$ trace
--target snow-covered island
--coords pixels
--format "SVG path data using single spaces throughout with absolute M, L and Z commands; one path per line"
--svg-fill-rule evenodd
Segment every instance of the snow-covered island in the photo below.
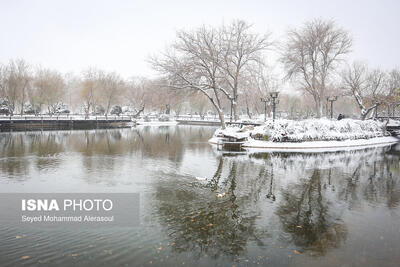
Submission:
M 344 119 L 339 121 L 324 119 L 312 119 L 299 121 L 283 120 L 270 120 L 259 126 L 245 126 L 241 128 L 230 126 L 223 130 L 218 128 L 209 142 L 213 144 L 221 144 L 228 141 L 241 142 L 241 147 L 248 148 L 265 149 L 274 151 L 289 150 L 296 151 L 317 150 L 339 150 L 357 148 L 361 148 L 369 146 L 394 144 L 400 140 L 391 136 L 386 130 L 385 123 L 371 120 L 363 120 Z

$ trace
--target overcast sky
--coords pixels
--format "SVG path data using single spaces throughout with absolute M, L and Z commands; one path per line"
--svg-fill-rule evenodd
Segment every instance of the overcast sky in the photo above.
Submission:
M 36 0 L 0 0 L 0 62 L 4 63 L 13 58 L 22 58 L 33 64 L 53 68 L 63 72 L 73 72 L 78 73 L 90 65 L 110 71 L 115 71 L 126 77 L 142 75 L 153 77 L 154 73 L 146 62 L 148 56 L 160 52 L 173 40 L 177 29 L 190 29 L 203 24 L 216 25 L 236 19 L 243 19 L 253 24 L 256 32 L 272 31 L 274 39 L 282 40 L 288 27 L 296 27 L 308 20 L 315 18 L 334 19 L 338 25 L 350 31 L 354 39 L 352 58 L 367 61 L 370 65 L 387 69 L 400 66 L 400 0 L 360 1 L 352 0 L 268 1 L 202 0 L 128 1 L 50 0 L 46 1 Z

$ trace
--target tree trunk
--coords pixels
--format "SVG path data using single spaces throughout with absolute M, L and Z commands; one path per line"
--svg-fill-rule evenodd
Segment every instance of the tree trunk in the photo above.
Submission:
M 322 112 L 322 106 L 320 100 L 317 96 L 314 96 L 315 107 L 316 109 L 317 118 L 321 118 Z
M 239 116 L 237 110 L 237 104 L 236 100 L 233 100 L 232 104 L 233 108 L 233 113 L 234 121 L 238 121 L 239 120 Z
M 138 111 L 137 113 L 132 116 L 135 118 L 136 118 L 144 111 L 145 105 L 143 105 Z
M 365 119 L 372 110 L 374 110 L 374 107 L 375 109 L 377 105 L 373 105 L 375 106 L 372 106 L 368 108 L 367 108 L 360 106 L 361 108 L 361 114 L 360 118 L 361 120 L 365 120 Z
M 323 112 L 323 107 L 324 107 L 322 102 L 320 98 L 318 98 L 319 112 L 318 111 L 319 115 L 318 113 L 318 118 L 321 118 L 322 117 L 324 113 Z
M 90 108 L 90 104 L 88 102 L 87 108 L 84 108 L 85 112 L 85 119 L 88 119 L 89 117 Z
M 215 85 L 214 83 L 213 92 L 214 90 L 215 100 L 207 94 L 203 92 L 209 99 L 216 109 L 218 113 L 219 118 L 221 122 L 221 128 L 224 129 L 226 128 L 224 116 L 224 114 L 221 108 L 220 109 L 221 105 L 218 95 L 218 91 L 216 89 Z
M 21 106 L 20 115 L 22 116 L 24 113 L 24 106 L 25 98 L 25 94 L 23 91 L 22 101 L 21 102 Z
M 211 101 L 215 108 L 218 114 L 219 118 L 221 122 L 221 129 L 225 129 L 226 127 L 224 115 L 223 111 L 222 111 L 214 101 Z
M 221 122 L 221 129 L 225 129 L 226 128 L 224 115 L 222 111 L 220 111 L 222 110 L 218 108 L 217 110 L 219 118 Z
M 252 118 L 249 107 L 248 100 L 247 95 L 245 101 L 246 99 L 246 112 L 250 120 Z

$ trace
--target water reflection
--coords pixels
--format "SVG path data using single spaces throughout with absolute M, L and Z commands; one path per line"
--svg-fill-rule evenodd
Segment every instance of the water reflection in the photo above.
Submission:
M 387 148 L 373 148 L 358 151 L 308 154 L 275 153 L 238 154 L 217 152 L 215 171 L 205 182 L 195 182 L 189 183 L 181 178 L 170 178 L 159 182 L 155 188 L 156 193 L 158 217 L 168 233 L 170 243 L 174 244 L 177 252 L 190 251 L 199 256 L 204 254 L 216 258 L 222 255 L 236 257 L 246 254 L 246 250 L 251 244 L 263 249 L 270 247 L 269 243 L 278 241 L 281 246 L 296 248 L 299 253 L 311 251 L 313 255 L 324 255 L 329 250 L 340 247 L 347 240 L 349 232 L 344 216 L 346 212 L 353 210 L 361 211 L 365 205 L 385 205 L 388 209 L 398 208 L 400 193 L 398 159 L 386 154 Z M 218 192 L 225 192 L 227 197 L 221 198 L 215 197 Z
M 29 176 L 37 171 L 56 170 L 64 163 L 80 160 L 84 171 L 111 171 L 121 166 L 122 161 L 129 157 L 138 156 L 144 159 L 166 159 L 178 166 L 182 160 L 184 147 L 199 150 L 204 150 L 204 146 L 199 146 L 198 142 L 207 142 L 207 136 L 212 133 L 213 129 L 205 129 L 198 127 L 162 127 L 156 128 L 150 126 L 130 129 L 113 129 L 76 131 L 57 131 L 0 133 L 0 170 L 6 178 L 19 179 L 29 179 Z
M 334 197 L 324 189 L 322 184 L 323 170 L 314 169 L 310 178 L 301 179 L 300 183 L 291 184 L 286 188 L 282 190 L 282 199 L 276 211 L 281 221 L 284 233 L 289 233 L 291 238 L 289 241 L 304 249 L 311 249 L 323 253 L 329 248 L 339 246 L 341 242 L 345 240 L 347 235 L 347 229 L 345 224 L 340 220 L 341 214 L 336 214 L 343 209 L 335 210 L 333 206 Z
M 156 187 L 157 211 L 162 224 L 166 229 L 173 248 L 176 252 L 192 251 L 198 258 L 205 255 L 214 258 L 224 255 L 238 256 L 244 251 L 249 240 L 257 240 L 262 246 L 265 233 L 259 232 L 256 226 L 256 219 L 259 212 L 254 206 L 255 202 L 242 195 L 237 189 L 238 180 L 242 177 L 244 171 L 238 162 L 226 162 L 228 166 L 224 166 L 224 158 L 220 156 L 217 170 L 208 183 L 198 185 L 194 183 L 187 184 L 176 181 L 163 181 Z M 224 192 L 227 197 L 220 198 L 216 197 L 216 192 Z M 223 167 L 229 169 L 226 177 L 221 176 Z
M 394 148 L 385 147 L 343 152 L 319 153 L 244 153 L 217 151 L 206 142 L 215 129 L 204 127 L 177 126 L 173 127 L 141 127 L 130 129 L 121 129 L 16 133 L 0 133 L 0 191 L 7 192 L 16 188 L 23 192 L 46 190 L 64 192 L 79 190 L 89 191 L 140 192 L 143 209 L 141 213 L 144 223 L 139 227 L 127 230 L 109 229 L 114 251 L 123 250 L 123 258 L 118 258 L 121 264 L 136 262 L 144 263 L 161 258 L 161 252 L 154 249 L 163 246 L 162 252 L 176 260 L 172 265 L 184 262 L 193 265 L 200 262 L 204 265 L 233 265 L 239 262 L 248 265 L 254 264 L 287 265 L 294 250 L 306 256 L 338 258 L 347 253 L 351 256 L 360 252 L 353 246 L 360 240 L 367 239 L 371 255 L 386 255 L 380 242 L 384 240 L 396 240 L 385 245 L 395 251 L 400 249 L 400 234 L 399 230 L 400 176 L 399 156 Z M 13 246 L 16 233 L 6 237 L 11 241 L 0 257 L 5 257 L 9 251 L 19 251 L 20 247 Z M 78 243 L 85 239 L 85 233 L 78 232 L 70 239 Z M 87 254 L 96 259 L 104 250 L 94 250 Z M 379 230 L 371 231 L 371 224 L 359 223 L 372 220 Z M 61 265 L 70 266 L 70 261 L 59 260 Z M 104 256 L 104 264 L 113 265 Z M 364 260 L 371 256 L 362 254 Z M 61 235 L 69 235 L 60 230 Z

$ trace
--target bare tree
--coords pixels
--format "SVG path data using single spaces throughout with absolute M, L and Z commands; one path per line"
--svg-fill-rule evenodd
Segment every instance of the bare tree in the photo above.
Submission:
M 2 66 L 0 70 L 0 90 L 2 91 L 2 95 L 7 99 L 8 107 L 11 114 L 13 114 L 17 108 L 17 104 L 20 104 L 20 113 L 22 116 L 25 102 L 28 97 L 28 91 L 30 87 L 30 83 L 32 78 L 30 67 L 24 60 L 19 59 L 17 60 L 11 60 L 8 65 Z
M 200 92 L 196 92 L 196 93 L 189 96 L 188 97 L 187 99 L 193 104 L 189 105 L 197 112 L 199 116 L 200 116 L 203 120 L 206 113 L 210 107 L 210 103 L 206 97 L 202 94 Z
M 124 89 L 124 81 L 119 75 L 114 72 L 110 73 L 106 73 L 102 71 L 99 71 L 97 76 L 97 82 L 99 93 L 102 99 L 105 106 L 105 114 L 108 114 L 112 105 L 115 104 L 119 96 L 123 93 Z
M 23 60 L 15 60 L 17 61 L 11 63 L 10 65 L 16 72 L 16 82 L 17 80 L 20 96 L 19 98 L 20 102 L 20 115 L 22 115 L 24 111 L 24 105 L 28 98 L 29 92 L 30 87 L 32 79 L 31 67 Z
M 130 106 L 132 106 L 137 116 L 142 112 L 143 112 L 146 105 L 151 106 L 149 102 L 146 101 L 146 95 L 148 92 L 148 85 L 150 81 L 148 79 L 141 77 L 133 77 L 127 82 L 126 83 L 125 97 Z
M 7 100 L 6 102 L 8 102 L 8 91 L 7 93 L 8 78 L 6 66 L 5 66 L 2 64 L 0 64 L 0 96 L 2 100 L 2 101 Z M 7 105 L 6 109 L 8 110 L 9 108 Z
M 223 44 L 220 31 L 213 28 L 209 28 L 203 26 L 191 32 L 179 31 L 177 34 L 177 40 L 170 50 L 165 53 L 159 58 L 152 58 L 150 61 L 154 69 L 160 72 L 168 82 L 169 87 L 175 89 L 187 89 L 199 91 L 207 98 L 217 111 L 223 130 L 225 127 L 225 121 L 221 98 L 221 94 L 231 97 L 227 90 L 222 87 L 223 81 L 220 76 L 221 72 L 221 67 L 224 54 L 223 48 Z
M 167 83 L 163 80 L 157 79 L 151 80 L 141 77 L 133 77 L 127 82 L 126 89 L 126 99 L 133 108 L 138 112 L 143 112 L 145 105 L 147 110 L 151 110 L 160 113 L 167 112 L 167 106 L 173 109 L 178 105 L 179 107 L 184 101 L 184 96 L 188 94 L 183 90 L 171 90 L 165 84 Z
M 392 109 L 392 116 L 395 116 L 395 108 L 400 105 L 400 69 L 393 69 L 388 73 L 387 84 L 387 95 L 385 99 L 383 100 L 386 104 L 388 109 L 388 116 L 391 114 L 390 109 Z
M 264 114 L 264 105 L 259 98 L 268 99 L 270 92 L 274 91 L 278 91 L 279 86 L 280 82 L 275 73 L 274 75 L 273 69 L 262 62 L 252 66 L 249 70 L 249 75 L 247 78 L 247 89 L 244 93 L 245 97 L 252 100 L 252 106 L 257 107 L 258 105 Z M 248 103 L 245 104 L 248 106 Z M 249 108 L 246 109 L 249 110 Z
M 80 75 L 76 75 L 73 73 L 67 73 L 64 77 L 66 86 L 65 99 L 65 100 L 68 104 L 70 110 L 72 111 L 76 110 L 77 107 L 81 107 L 81 96 L 82 78 Z
M 238 120 L 238 110 L 237 112 L 238 98 L 240 89 L 244 91 L 248 88 L 240 88 L 246 78 L 248 74 L 248 69 L 251 64 L 263 64 L 262 52 L 270 47 L 273 44 L 269 41 L 270 37 L 269 33 L 262 35 L 250 32 L 251 26 L 244 21 L 238 19 L 227 26 L 222 28 L 224 56 L 221 62 L 224 76 L 229 89 L 230 89 L 231 93 L 228 97 L 231 102 L 235 121 Z
M 352 40 L 347 31 L 337 27 L 333 21 L 325 21 L 318 19 L 306 23 L 301 29 L 293 29 L 288 32 L 288 38 L 284 46 L 281 59 L 286 70 L 286 78 L 299 82 L 300 88 L 312 96 L 314 100 L 317 116 L 321 118 L 323 111 L 323 103 L 326 93 L 326 89 L 331 78 L 344 56 L 349 53 L 352 45 Z
M 259 64 L 255 67 L 251 71 L 250 81 L 252 85 L 258 92 L 261 97 L 267 98 L 269 93 L 273 91 L 277 91 L 280 85 L 279 80 L 275 74 L 273 73 L 272 68 L 269 67 L 264 64 Z
M 166 86 L 167 82 L 161 79 L 156 79 L 154 80 L 147 80 L 145 88 L 145 95 L 144 100 L 147 108 L 158 113 L 167 113 L 171 106 L 171 99 L 177 95 L 177 91 L 184 91 L 182 90 L 176 90 L 173 93 L 168 86 Z
M 37 70 L 35 77 L 34 84 L 36 91 L 36 102 L 40 105 L 40 109 L 43 104 L 46 104 L 49 114 L 54 114 L 59 103 L 62 101 L 65 94 L 66 85 L 63 76 L 59 72 L 47 69 L 41 68 Z
M 371 100 L 376 102 L 380 105 L 389 93 L 387 83 L 388 81 L 386 72 L 383 71 L 378 68 L 372 70 L 368 73 L 367 80 L 367 94 L 370 96 Z
M 386 84 L 386 78 L 385 73 L 378 69 L 370 71 L 367 66 L 367 65 L 363 63 L 355 62 L 348 68 L 342 74 L 342 79 L 343 87 L 346 93 L 354 97 L 359 108 L 361 113 L 360 117 L 363 121 L 367 117 L 369 113 L 377 107 L 381 98 L 384 93 Z
M 178 116 L 180 115 L 184 107 L 189 105 L 189 103 L 194 104 L 197 100 L 196 96 L 200 93 L 200 92 L 193 90 L 188 91 L 184 90 L 171 90 L 167 87 L 167 92 L 169 99 L 169 104 L 177 117 Z M 209 105 L 209 103 L 208 99 L 203 96 L 202 95 L 202 99 L 204 99 L 205 99 Z M 203 100 L 201 101 L 204 102 Z
M 80 95 L 83 101 L 84 110 L 86 118 L 88 118 L 91 108 L 94 112 L 94 109 L 97 103 L 99 96 L 98 85 L 97 83 L 98 79 L 98 75 L 96 70 L 92 69 L 88 69 L 88 70 L 84 72 L 83 77 Z

